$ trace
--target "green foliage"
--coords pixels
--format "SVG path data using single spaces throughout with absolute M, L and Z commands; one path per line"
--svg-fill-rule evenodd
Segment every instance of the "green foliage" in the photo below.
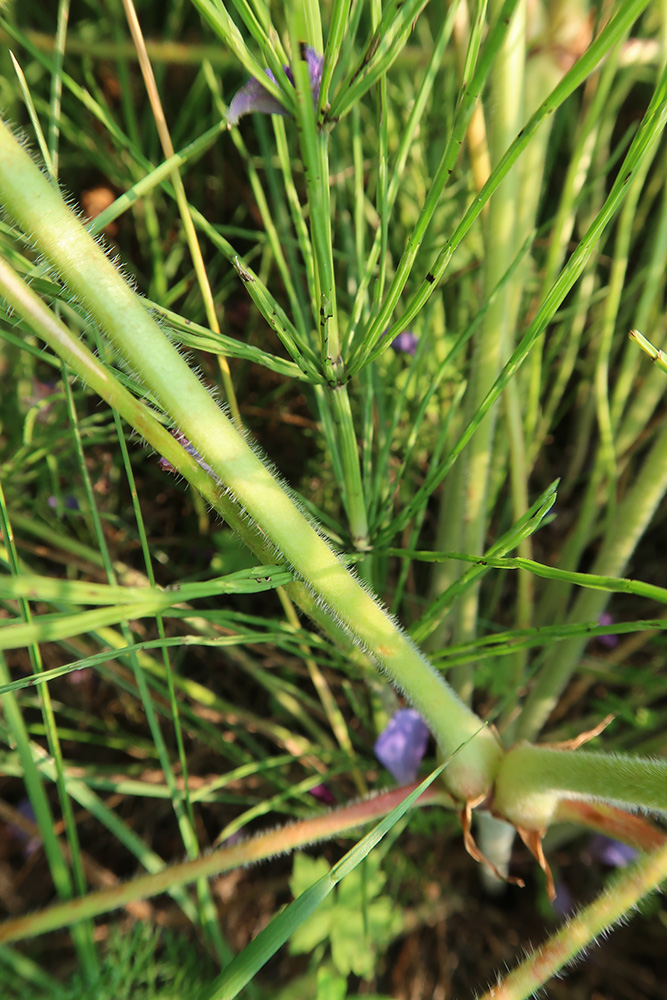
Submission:
M 356 868 L 325 901 L 310 920 L 300 926 L 290 938 L 289 949 L 293 954 L 314 952 L 321 944 L 330 945 L 332 964 L 343 977 L 352 973 L 363 978 L 369 978 L 376 968 L 378 955 L 401 930 L 402 917 L 393 900 L 382 892 L 387 878 L 380 869 L 382 860 L 377 852 L 368 857 L 364 863 Z M 325 859 L 300 854 L 295 856 L 290 888 L 295 897 L 299 895 L 330 869 Z
M 0 302 L 0 651 L 2 802 L 9 824 L 18 801 L 29 798 L 46 878 L 26 881 L 18 845 L 7 862 L 28 915 L 58 897 L 51 929 L 68 927 L 73 895 L 93 902 L 54 961 L 37 937 L 28 956 L 8 949 L 2 961 L 9 995 L 125 996 L 191 995 L 222 969 L 239 970 L 250 1000 L 265 993 L 259 968 L 291 934 L 290 949 L 329 958 L 278 995 L 343 1000 L 350 973 L 370 978 L 401 923 L 399 874 L 387 889 L 375 852 L 342 881 L 319 861 L 296 858 L 292 890 L 306 893 L 300 908 L 268 922 L 279 893 L 243 915 L 244 893 L 263 876 L 248 870 L 221 910 L 213 889 L 186 866 L 216 859 L 206 848 L 248 828 L 291 821 L 273 854 L 287 849 L 314 814 L 313 786 L 326 782 L 338 802 L 369 793 L 367 822 L 378 787 L 372 741 L 399 701 L 368 655 L 397 643 L 401 693 L 420 703 L 447 755 L 475 736 L 493 748 L 482 775 L 495 780 L 496 744 L 471 712 L 464 732 L 418 684 L 428 665 L 390 620 L 380 642 L 365 632 L 381 598 L 460 696 L 496 725 L 504 743 L 570 740 L 613 711 L 617 720 L 598 740 L 607 798 L 614 798 L 614 752 L 665 758 L 663 515 L 667 478 L 664 388 L 664 262 L 667 257 L 665 11 L 643 0 L 558 3 L 423 4 L 305 0 L 281 5 L 255 0 L 136 3 L 175 153 L 161 142 L 120 3 L 57 4 L 3 3 L 0 97 L 46 171 L 81 204 L 101 188 L 108 202 L 87 228 L 105 236 L 145 301 L 129 294 L 103 259 L 93 267 L 94 246 L 68 267 L 68 245 L 48 257 L 45 201 L 30 197 L 21 216 L 14 204 L 34 181 L 29 167 L 13 172 L 14 191 L 3 188 L 0 257 L 24 297 Z M 123 879 L 137 867 L 145 873 L 136 894 L 166 891 L 215 970 L 205 975 L 174 938 L 139 932 L 100 948 L 92 918 L 122 905 L 113 893 L 95 903 L 90 855 Z M 164 336 L 191 355 L 207 386 L 226 400 L 292 487 L 320 534 L 314 541 L 277 484 L 251 463 L 234 487 L 224 459 L 237 441 L 209 396 L 196 410 L 197 385 L 183 366 L 158 385 Z M 296 118 L 249 116 L 228 132 L 225 110 L 250 73 L 259 78 Z M 353 564 L 364 584 L 332 613 L 327 590 L 303 585 L 315 567 L 308 542 L 331 541 L 340 557 L 326 564 L 342 588 Z M 313 111 L 305 67 L 293 59 L 304 39 L 325 54 L 322 94 Z M 191 421 L 194 444 L 217 446 L 217 482 L 168 432 Z M 616 918 L 607 898 L 577 926 L 571 942 L 588 940 Z M 661 807 L 662 797 L 646 795 L 639 760 L 615 799 Z M 436 810 L 420 814 L 402 842 L 455 824 Z M 640 891 L 622 890 L 626 911 L 664 876 L 647 863 Z M 391 348 L 392 338 L 407 327 L 419 338 L 414 356 Z M 550 787 L 574 791 L 566 757 L 560 757 Z M 581 774 L 575 791 L 589 796 L 602 780 Z M 159 467 L 161 455 L 183 474 L 186 488 Z M 538 799 L 545 788 L 538 758 L 530 776 Z M 313 839 L 335 835 L 335 811 Z M 465 753 L 458 753 L 444 773 L 451 783 Z M 519 798 L 506 767 L 506 797 Z M 295 89 L 282 70 L 292 62 Z
M 92 985 L 81 972 L 77 972 L 62 986 L 53 981 L 34 993 L 26 981 L 20 982 L 15 979 L 0 980 L 3 997 L 7 1000 L 88 1000 L 93 992 L 97 1000 L 180 1000 L 194 996 L 212 975 L 213 966 L 198 950 L 196 946 L 181 935 L 143 923 L 135 923 L 128 927 L 116 926 L 112 928 L 101 957 L 98 977 Z

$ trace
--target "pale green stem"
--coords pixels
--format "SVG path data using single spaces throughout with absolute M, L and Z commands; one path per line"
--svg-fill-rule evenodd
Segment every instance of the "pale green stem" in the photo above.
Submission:
M 598 495 L 606 476 L 609 480 L 607 522 L 604 543 L 592 572 L 601 575 L 620 576 L 667 488 L 667 437 L 664 432 L 655 443 L 639 474 L 638 480 L 619 510 L 615 510 L 615 486 L 616 468 L 614 440 L 619 428 L 612 426 L 609 398 L 609 355 L 624 286 L 635 207 L 651 161 L 649 156 L 640 166 L 631 185 L 620 219 L 609 289 L 603 308 L 603 328 L 596 369 L 596 400 L 601 441 L 576 530 L 565 551 L 561 562 L 565 568 L 574 568 L 585 544 L 595 529 L 595 520 L 602 517 Z M 520 737 L 533 739 L 546 720 L 562 690 L 576 667 L 583 650 L 583 643 L 571 639 L 550 656 L 524 709 L 518 728 Z M 598 593 L 584 592 L 578 598 L 570 616 L 571 621 L 597 620 L 604 609 L 607 601 Z M 553 584 L 545 593 L 542 603 L 544 620 L 551 621 L 550 611 L 552 607 L 564 606 L 563 588 Z
M 0 125 L 0 197 L 9 216 L 15 219 L 114 344 L 132 370 L 141 375 L 147 387 L 235 499 L 320 602 L 404 692 L 426 720 L 446 758 L 464 745 L 446 771 L 447 783 L 457 796 L 469 801 L 489 792 L 502 752 L 498 739 L 456 696 L 390 616 L 350 572 L 213 399 L 112 263 L 65 205 L 56 189 L 44 176 L 5 125 Z
M 501 764 L 496 783 L 493 809 L 496 814 L 525 830 L 544 831 L 553 821 L 559 801 L 566 798 L 605 803 L 628 809 L 636 808 L 667 814 L 667 761 L 642 759 L 618 754 L 580 750 L 566 750 L 526 745 L 519 745 L 508 751 Z
M 529 370 L 510 382 L 504 394 L 507 435 L 510 453 L 510 475 L 514 520 L 518 521 L 528 508 L 528 486 L 530 466 L 526 444 L 531 442 L 529 417 L 525 401 L 528 397 L 526 379 L 542 382 L 540 346 L 536 344 L 528 361 Z M 545 166 L 551 129 L 550 120 L 545 122 L 524 153 L 519 163 L 521 183 L 516 206 L 515 240 L 517 248 L 534 231 L 545 174 Z M 531 115 L 547 97 L 563 74 L 556 58 L 549 52 L 539 52 L 531 57 L 526 65 L 524 115 Z M 532 624 L 534 601 L 534 587 L 527 575 L 517 583 L 516 627 L 523 630 Z M 515 273 L 507 294 L 512 298 L 508 318 L 516 324 L 519 320 L 526 282 L 529 274 L 528 260 L 524 260 Z M 508 687 L 517 692 L 523 683 L 528 651 L 519 651 L 514 654 L 508 674 Z M 498 727 L 507 734 L 508 743 L 512 741 L 511 719 L 515 713 L 516 701 L 510 701 Z M 526 538 L 518 548 L 519 557 L 532 558 L 531 538 Z
M 480 872 L 482 882 L 486 890 L 492 895 L 499 895 L 506 887 L 506 877 L 509 871 L 512 849 L 516 835 L 515 827 L 503 820 L 497 818 L 488 812 L 481 812 L 476 816 L 477 835 L 477 841 L 484 857 L 493 867 L 482 865 Z
M 367 551 L 369 547 L 368 522 L 361 473 L 359 450 L 352 414 L 347 386 L 336 386 L 331 392 L 332 412 L 337 429 L 344 477 L 346 506 L 353 544 L 361 551 Z
M 637 330 L 632 330 L 629 335 L 632 340 L 636 342 L 641 349 L 662 372 L 667 373 L 667 356 L 663 350 L 657 348 Z
M 513 16 L 490 75 L 491 97 L 494 107 L 488 126 L 489 151 L 492 169 L 500 160 L 523 124 L 523 107 L 525 48 L 525 3 L 519 3 Z M 480 335 L 476 341 L 468 409 L 470 415 L 475 412 L 487 396 L 511 350 L 518 297 L 508 282 L 496 295 L 485 317 Z M 473 555 L 483 551 L 488 521 L 487 489 L 498 406 L 491 409 L 478 428 L 465 455 L 465 499 L 463 523 L 463 549 Z M 515 168 L 504 179 L 490 202 L 485 243 L 485 286 L 489 295 L 506 273 L 508 261 L 512 259 L 519 247 L 516 231 L 517 202 L 519 191 L 519 171 Z M 468 641 L 476 636 L 479 595 L 479 587 L 472 587 L 458 605 L 454 635 L 456 641 Z M 453 670 L 453 684 L 465 701 L 471 701 L 474 684 L 473 670 L 467 665 Z M 497 18 L 503 3 L 497 2 L 491 5 L 490 15 Z

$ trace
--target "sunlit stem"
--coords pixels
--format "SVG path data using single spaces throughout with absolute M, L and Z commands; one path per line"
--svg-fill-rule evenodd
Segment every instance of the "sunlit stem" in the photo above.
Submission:
M 387 815 L 418 786 L 416 782 L 360 803 L 260 834 L 240 844 L 221 848 L 194 860 L 166 867 L 162 870 L 64 904 L 55 905 L 47 909 L 0 924 L 0 943 L 5 944 L 48 932 L 81 920 L 97 916 L 187 884 L 292 851 L 300 847 L 329 839 Z M 441 789 L 430 787 L 418 800 L 419 806 L 438 804 L 449 806 L 453 804 Z
M 541 831 L 547 828 L 554 818 L 560 799 L 577 798 L 667 814 L 667 762 L 637 758 L 624 755 L 580 750 L 569 750 L 520 745 L 508 751 L 501 764 L 495 788 L 494 812 L 517 826 L 529 830 Z
M 18 222 L 151 392 L 176 426 L 188 438 L 230 494 L 327 611 L 332 620 L 344 628 L 404 692 L 427 721 L 445 758 L 460 750 L 445 774 L 448 786 L 461 800 L 475 800 L 489 792 L 503 751 L 496 736 L 464 705 L 374 597 L 361 585 L 214 400 L 110 260 L 65 205 L 57 191 L 6 127 L 0 124 L 0 196 L 8 215 Z

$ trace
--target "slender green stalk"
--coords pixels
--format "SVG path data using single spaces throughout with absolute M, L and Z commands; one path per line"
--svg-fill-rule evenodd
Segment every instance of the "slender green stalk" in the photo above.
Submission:
M 159 136 L 164 155 L 168 159 L 174 156 L 174 149 L 155 78 L 149 58 L 133 0 L 123 0 L 126 17 L 137 50 L 138 58 Z M 192 217 L 189 211 L 185 189 L 178 168 L 174 168 L 170 176 L 173 184 L 177 203 L 204 304 L 208 323 L 214 334 L 219 333 L 219 326 L 211 289 Z M 229 366 L 225 357 L 220 354 L 218 360 L 228 405 L 238 427 L 242 426 Z
M 330 613 L 367 650 L 427 719 L 445 756 L 467 744 L 448 770 L 448 783 L 464 800 L 475 799 L 489 790 L 502 751 L 496 738 L 452 692 L 387 613 L 354 577 L 227 418 L 97 244 L 65 206 L 58 193 L 3 124 L 0 128 L 0 191 L 7 213 L 17 220 L 98 323 L 134 371 L 141 373 L 146 385 L 231 494 Z
M 433 293 L 448 267 L 456 249 L 481 213 L 492 195 L 520 155 L 527 147 L 542 124 L 586 78 L 641 14 L 649 0 L 630 0 L 622 5 L 582 57 L 572 67 L 511 144 L 479 195 L 473 202 L 439 254 L 416 292 L 411 296 L 401 317 L 386 331 L 387 324 L 399 299 L 425 228 L 428 224 L 436 182 L 443 186 L 453 166 L 477 97 L 488 75 L 489 69 L 506 29 L 505 18 L 509 17 L 516 4 L 508 2 L 493 31 L 488 37 L 474 78 L 466 89 L 453 131 L 428 199 L 402 258 L 380 314 L 375 320 L 362 348 L 349 366 L 352 373 L 382 352 L 384 346 L 378 342 L 386 335 L 388 339 L 398 335 L 422 309 Z M 656 93 L 648 119 L 659 113 L 660 101 Z M 404 259 L 408 263 L 409 258 L 413 259 L 404 270 Z
M 480 1000 L 522 1000 L 534 996 L 547 980 L 556 974 L 608 929 L 637 907 L 642 898 L 655 889 L 667 878 L 667 847 L 662 847 L 629 867 L 591 904 L 571 919 L 548 941 L 525 959 L 519 967 L 482 996 Z
M 356 67 L 350 68 L 337 93 L 327 117 L 331 121 L 336 121 L 348 112 L 361 98 L 387 71 L 404 47 L 416 19 L 428 0 L 406 0 L 400 4 L 393 2 L 385 5 L 383 17 L 378 26 L 371 34 L 360 62 Z
M 141 702 L 167 785 L 183 842 L 189 857 L 194 858 L 199 852 L 191 805 L 184 758 L 180 759 L 185 783 L 184 795 L 179 789 L 167 746 L 158 722 L 157 714 L 146 676 L 142 670 L 135 653 L 131 653 L 130 661 Z M 104 561 L 107 577 L 112 585 L 116 583 L 116 575 L 109 552 L 93 488 L 86 464 L 71 388 L 66 383 L 66 393 L 71 424 L 75 436 L 80 473 L 83 480 L 97 544 Z M 230 951 L 220 934 L 208 884 L 204 882 L 197 885 L 201 901 L 199 913 L 201 923 L 215 944 L 221 964 L 229 960 Z M 172 708 L 171 723 L 176 736 L 177 744 L 181 743 L 180 723 L 174 695 L 171 673 L 167 662 L 167 684 L 171 698 Z M 127 644 L 132 643 L 132 634 L 125 616 L 120 628 Z M 76 627 L 78 615 L 72 614 L 63 619 L 61 623 Z M 121 453 L 129 466 L 125 442 L 122 436 Z M 79 627 L 80 632 L 94 632 L 94 625 Z M 156 611 L 159 630 L 164 634 L 160 612 Z M 134 484 L 132 473 L 128 468 L 130 489 Z M 118 429 L 119 415 L 114 414 Z M 147 593 L 156 594 L 152 586 Z M 165 649 L 162 656 L 166 660 L 167 654 Z M 153 574 L 149 566 L 149 580 Z M 51 630 L 46 624 L 46 635 Z M 43 689 L 48 692 L 48 685 Z
M 412 630 L 417 641 L 424 641 L 433 631 L 441 621 L 444 614 L 461 595 L 478 586 L 478 581 L 486 572 L 485 567 L 506 562 L 498 558 L 518 547 L 522 541 L 536 531 L 556 500 L 555 484 L 552 484 L 515 525 L 498 539 L 485 554 L 478 555 L 466 553 L 461 559 L 474 563 L 473 567 L 461 576 L 433 602 L 418 624 Z M 452 560 L 452 554 L 434 553 L 434 561 Z M 532 561 L 520 559 L 508 560 L 511 564 L 530 565 Z
M 432 93 L 436 75 L 442 63 L 452 32 L 458 3 L 452 3 L 443 21 L 407 122 L 402 132 L 398 149 L 391 166 L 389 184 L 385 203 L 388 214 L 393 211 L 404 174 L 406 163 Z M 382 226 L 379 225 L 363 268 L 359 268 L 360 279 L 346 338 L 347 345 L 352 345 L 363 313 L 369 306 L 369 288 L 374 278 L 382 246 Z M 365 229 L 363 207 L 364 187 L 363 170 L 360 160 L 360 142 L 353 147 L 357 183 L 355 199 L 355 236 L 358 244 L 362 242 Z M 353 114 L 358 116 L 359 112 L 353 108 Z M 363 256 L 358 252 L 359 261 Z
M 334 0 L 329 19 L 329 27 L 327 41 L 325 50 L 321 84 L 316 117 L 318 122 L 322 122 L 322 116 L 328 105 L 329 89 L 335 67 L 335 62 L 340 54 L 340 50 L 348 23 L 351 0 Z
M 632 340 L 637 343 L 641 349 L 661 371 L 667 373 L 667 356 L 663 350 L 657 348 L 637 330 L 633 329 L 629 335 Z
M 418 252 L 456 162 L 469 120 L 473 112 L 475 104 L 506 31 L 508 22 L 520 0 L 505 0 L 501 14 L 491 30 L 474 76 L 465 89 L 451 133 L 447 140 L 438 168 L 416 224 L 400 260 L 383 304 L 366 334 L 363 347 L 363 361 L 366 362 L 371 351 L 385 335 L 387 326 L 413 269 Z M 429 271 L 424 281 L 432 292 L 445 268 L 438 273 Z M 396 336 L 408 323 L 408 317 L 403 317 L 405 322 L 399 327 L 395 323 L 388 336 Z M 416 315 L 416 310 L 409 315 L 410 320 Z M 355 359 L 355 363 L 360 366 L 362 361 Z
M 317 39 L 309 37 L 308 13 L 297 5 L 291 9 L 289 21 L 293 57 L 292 64 L 297 95 L 297 124 L 308 195 L 311 244 L 314 252 L 315 280 L 311 293 L 319 334 L 322 371 L 332 389 L 331 405 L 337 430 L 344 485 L 343 495 L 354 545 L 362 551 L 368 547 L 368 525 L 358 448 L 345 377 L 345 364 L 341 351 L 336 286 L 333 260 L 328 145 L 330 132 L 316 126 L 311 83 L 304 51 L 305 44 L 317 45 Z
M 100 915 L 125 906 L 134 901 L 175 889 L 201 878 L 207 878 L 321 841 L 330 839 L 388 814 L 418 787 L 416 783 L 385 793 L 363 802 L 260 834 L 240 844 L 219 849 L 196 859 L 168 867 L 106 890 L 102 890 L 64 905 L 55 905 L 43 911 L 0 923 L 0 943 L 5 944 L 51 931 L 74 922 Z M 439 804 L 454 805 L 441 791 L 433 789 L 422 794 L 418 805 Z
M 65 859 L 62 845 L 54 829 L 54 818 L 45 791 L 43 781 L 32 754 L 28 730 L 18 698 L 13 694 L 8 694 L 3 700 L 3 711 L 12 744 L 17 750 L 28 797 L 43 836 L 44 850 L 55 888 L 61 898 L 69 899 L 76 893 L 84 893 L 86 886 L 81 860 L 80 846 L 71 802 L 65 784 L 63 755 L 50 692 L 46 684 L 39 695 L 49 751 L 53 759 L 56 781 L 73 870 L 71 875 Z M 92 981 L 97 971 L 97 959 L 91 926 L 88 924 L 74 930 L 73 939 L 87 977 Z M 0 526 L 7 543 L 11 569 L 18 576 L 19 570 L 12 527 L 8 518 L 4 492 L 0 482 Z M 43 670 L 39 645 L 29 649 L 33 670 L 38 674 Z M 9 683 L 10 676 L 2 653 L 0 653 L 0 682 Z M 18 603 L 29 625 L 32 617 L 28 601 L 22 598 Z

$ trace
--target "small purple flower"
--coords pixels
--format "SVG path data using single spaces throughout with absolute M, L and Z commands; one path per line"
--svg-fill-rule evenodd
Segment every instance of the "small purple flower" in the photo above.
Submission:
M 31 836 L 22 827 L 12 823 L 8 825 L 7 832 L 13 837 L 16 842 L 21 844 L 21 852 L 26 859 L 36 851 L 42 845 L 42 838 L 38 835 Z M 30 802 L 27 798 L 23 798 L 17 804 L 16 808 L 18 813 L 27 820 L 32 823 L 36 823 L 36 818 Z
M 228 108 L 227 115 L 227 122 L 230 127 L 236 125 L 242 116 L 255 112 L 285 116 L 290 114 L 281 102 L 272 96 L 258 79 L 253 78 L 235 94 Z M 324 57 L 316 52 L 311 46 L 304 46 L 304 52 L 305 60 L 307 64 L 314 102 L 318 100 L 321 82 Z M 290 66 L 283 66 L 284 71 L 290 83 L 294 86 L 294 79 L 292 70 Z M 271 81 L 277 82 L 275 76 L 268 68 L 265 72 Z
M 595 859 L 609 866 L 619 868 L 627 867 L 638 855 L 638 851 L 630 846 L 601 834 L 596 834 L 591 838 L 589 846 L 591 853 Z
M 610 648 L 616 647 L 619 643 L 619 639 L 617 635 L 612 634 L 608 635 L 601 635 L 597 636 L 597 640 L 600 644 Z M 613 624 L 614 618 L 609 612 L 605 612 L 598 618 L 598 624 L 604 626 Z
M 335 798 L 328 786 L 323 783 L 321 783 L 310 789 L 309 794 L 327 806 L 332 806 L 336 804 Z
M 561 881 L 557 881 L 555 885 L 556 895 L 552 903 L 554 910 L 558 916 L 565 917 L 574 911 L 575 907 L 575 902 L 571 893 L 565 883 Z
M 80 508 L 78 500 L 74 497 L 70 495 L 67 495 L 62 498 L 62 509 L 65 511 L 79 511 Z M 52 495 L 47 498 L 47 503 L 50 508 L 57 511 L 61 503 L 57 497 Z
M 70 672 L 65 675 L 66 682 L 74 687 L 88 685 L 93 681 L 96 676 L 92 670 L 92 668 L 84 667 Z
M 419 339 L 417 335 L 408 330 L 404 330 L 393 340 L 391 346 L 396 352 L 408 354 L 414 356 L 416 352 Z
M 388 770 L 399 784 L 406 784 L 415 780 L 422 759 L 425 753 L 429 736 L 429 730 L 418 712 L 413 709 L 401 709 L 395 713 L 392 719 L 376 741 L 374 748 L 375 755 L 383 766 Z

